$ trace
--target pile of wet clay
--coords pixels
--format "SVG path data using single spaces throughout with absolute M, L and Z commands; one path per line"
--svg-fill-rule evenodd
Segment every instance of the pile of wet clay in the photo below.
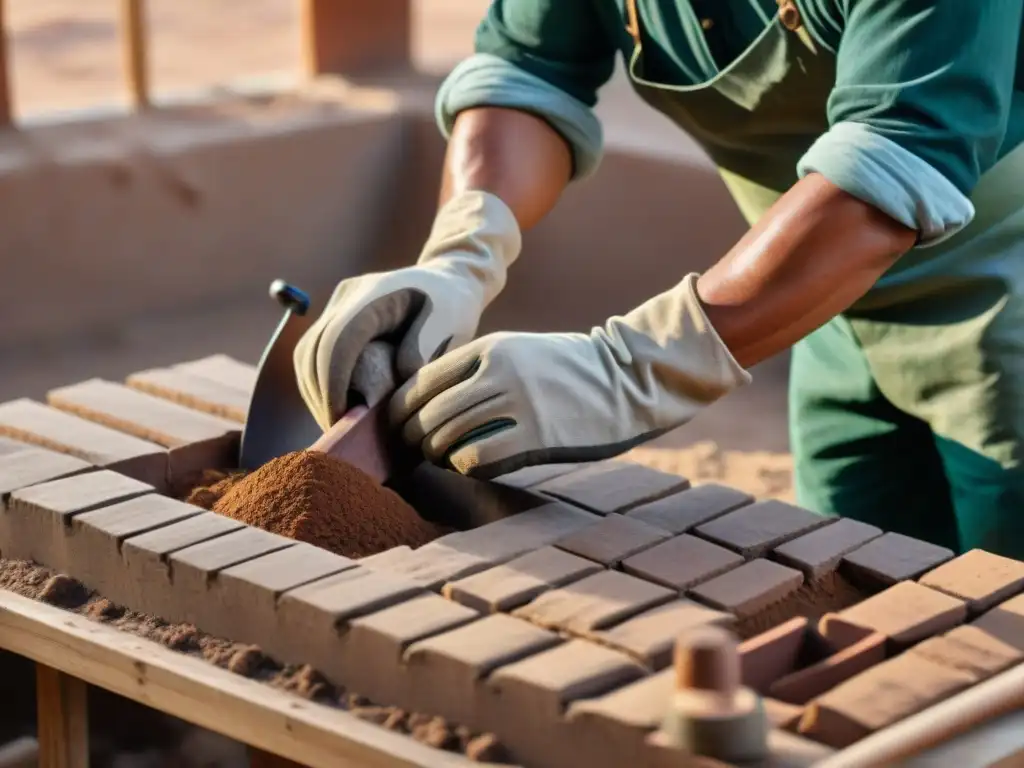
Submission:
M 188 502 L 270 532 L 317 546 L 340 555 L 356 558 L 372 555 L 400 545 L 419 547 L 448 532 L 445 528 L 425 520 L 399 496 L 354 466 L 321 452 L 299 451 L 274 459 L 250 474 L 238 473 L 222 477 L 211 484 L 194 489 L 187 497 Z M 212 473 L 206 481 L 217 479 Z
M 158 643 L 169 649 L 207 662 L 229 671 L 326 706 L 345 710 L 362 719 L 410 736 L 416 740 L 438 749 L 463 753 L 472 760 L 491 763 L 509 762 L 510 758 L 504 746 L 494 734 L 476 732 L 429 714 L 410 712 L 397 707 L 378 705 L 353 692 L 348 692 L 331 684 L 318 672 L 307 665 L 283 665 L 264 654 L 258 646 L 243 644 L 212 636 L 197 630 L 193 625 L 167 622 L 157 617 L 128 610 L 111 602 L 68 575 L 55 573 L 34 563 L 0 559 L 0 588 L 74 613 Z

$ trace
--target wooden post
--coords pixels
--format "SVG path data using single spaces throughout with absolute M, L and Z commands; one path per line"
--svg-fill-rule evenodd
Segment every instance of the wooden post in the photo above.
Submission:
M 373 70 L 391 70 L 407 68 L 411 62 L 412 0 L 375 0 L 371 3 L 360 0 L 301 0 L 303 64 L 306 75 L 312 77 L 324 73 L 347 74 L 363 74 Z
M 12 121 L 12 109 L 10 93 L 10 70 L 7 46 L 7 37 L 5 7 L 5 0 L 0 0 L 0 127 L 9 125 Z
M 138 110 L 148 108 L 150 104 L 148 45 L 145 0 L 121 0 L 120 13 L 123 73 L 129 87 L 133 107 Z
M 87 688 L 84 682 L 38 662 L 36 668 L 37 715 L 37 738 L 39 745 L 39 768 L 89 768 L 87 702 Z

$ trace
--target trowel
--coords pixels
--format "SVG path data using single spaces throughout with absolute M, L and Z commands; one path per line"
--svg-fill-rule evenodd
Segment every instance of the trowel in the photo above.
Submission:
M 545 503 L 542 497 L 511 487 L 475 480 L 424 462 L 399 439 L 387 421 L 387 403 L 397 384 L 393 347 L 384 340 L 372 341 L 362 352 L 353 371 L 351 388 L 353 406 L 325 433 L 312 416 L 299 391 L 293 362 L 295 346 L 312 324 L 309 295 L 282 280 L 274 280 L 269 293 L 285 311 L 261 358 L 241 440 L 239 467 L 251 471 L 280 456 L 299 450 L 320 450 L 356 466 L 382 484 L 387 483 L 430 519 L 457 528 L 475 527 Z

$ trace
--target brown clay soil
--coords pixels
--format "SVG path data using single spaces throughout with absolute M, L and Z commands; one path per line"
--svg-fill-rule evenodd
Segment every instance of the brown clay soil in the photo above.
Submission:
M 217 666 L 318 703 L 347 711 L 360 718 L 404 734 L 438 749 L 464 753 L 472 759 L 484 762 L 502 762 L 507 760 L 505 749 L 493 734 L 479 734 L 427 714 L 409 712 L 393 706 L 378 705 L 354 693 L 345 691 L 329 683 L 315 670 L 308 666 L 282 665 L 264 654 L 259 647 L 237 643 L 208 635 L 191 625 L 168 623 L 156 617 L 128 610 L 87 589 L 81 582 L 67 575 L 56 574 L 40 566 L 23 561 L 0 559 L 0 587 L 31 599 L 35 599 L 158 643 L 172 650 L 202 659 Z
M 343 556 L 359 558 L 379 553 L 400 545 L 417 548 L 449 531 L 425 520 L 396 493 L 383 487 L 359 469 L 323 453 L 299 451 L 274 459 L 250 474 L 236 473 L 227 476 L 207 473 L 206 484 L 188 493 L 187 502 L 282 536 L 309 543 Z
M 744 640 L 750 638 L 797 617 L 805 617 L 814 622 L 826 613 L 840 611 L 864 600 L 871 594 L 853 584 L 837 572 L 831 572 L 817 581 L 806 583 L 786 598 L 745 619 L 741 619 L 736 626 L 737 635 Z
M 674 440 L 664 440 L 665 445 L 654 444 L 635 448 L 622 457 L 656 469 L 687 477 L 693 484 L 714 483 L 729 485 L 751 494 L 760 499 L 776 499 L 792 503 L 796 501 L 793 486 L 793 460 L 789 453 L 772 451 L 730 450 L 713 441 L 703 441 L 684 446 L 675 446 L 670 443 L 686 438 L 685 429 L 680 431 Z

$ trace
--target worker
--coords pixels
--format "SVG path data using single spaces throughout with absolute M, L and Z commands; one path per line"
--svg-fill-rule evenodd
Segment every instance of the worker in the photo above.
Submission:
M 397 368 L 404 382 L 389 405 L 396 428 L 430 460 L 485 479 L 531 464 L 605 459 L 684 424 L 701 409 L 750 381 L 749 367 L 792 347 L 789 417 L 798 502 L 822 514 L 849 517 L 961 551 L 977 547 L 1024 558 L 1024 0 L 494 0 L 476 33 L 475 53 L 452 70 L 437 94 L 437 118 L 448 141 L 440 205 L 431 233 L 415 266 L 343 281 L 295 354 L 305 400 L 324 427 L 338 416 L 357 354 L 370 338 L 389 335 L 398 341 Z M 704 273 L 684 275 L 677 285 L 587 333 L 497 333 L 473 339 L 482 310 L 497 296 L 521 250 L 521 236 L 554 208 L 567 184 L 593 174 L 602 154 L 602 131 L 592 110 L 621 53 L 631 85 L 643 100 L 695 139 L 711 158 L 751 227 L 734 247 Z M 688 259 L 684 240 L 662 259 Z

